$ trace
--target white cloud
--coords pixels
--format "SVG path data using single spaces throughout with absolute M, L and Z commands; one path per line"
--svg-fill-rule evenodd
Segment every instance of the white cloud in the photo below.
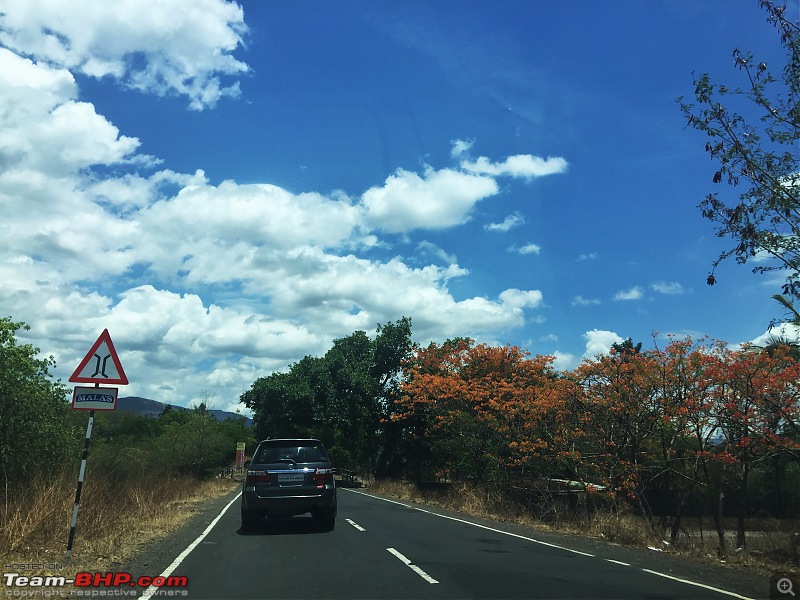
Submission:
M 602 303 L 599 299 L 591 298 L 585 298 L 580 295 L 573 297 L 572 303 L 571 301 L 572 306 L 585 306 L 598 305 Z
M 543 299 L 540 290 L 506 289 L 493 299 L 467 293 L 456 298 L 447 285 L 470 274 L 453 256 L 431 242 L 419 242 L 418 251 L 441 262 L 417 267 L 400 257 L 376 258 L 387 246 L 378 233 L 454 227 L 470 219 L 476 203 L 500 192 L 492 176 L 450 170 L 398 171 L 354 200 L 344 194 L 294 193 L 272 184 L 210 183 L 201 169 L 189 174 L 156 168 L 158 159 L 139 154 L 140 139 L 126 135 L 81 96 L 73 72 L 98 77 L 101 73 L 152 92 L 184 94 L 196 108 L 211 106 L 224 90 L 215 79 L 219 74 L 238 72 L 228 53 L 236 44 L 238 6 L 204 0 L 181 12 L 172 2 L 136 3 L 136 16 L 128 0 L 113 5 L 87 1 L 68 15 L 64 2 L 0 3 L 0 37 L 19 51 L 0 48 L 0 282 L 0 305 L 6 313 L 33 326 L 22 338 L 58 360 L 55 375 L 65 380 L 102 330 L 108 327 L 131 383 L 122 393 L 184 404 L 207 392 L 219 407 L 231 408 L 253 380 L 308 355 L 322 355 L 336 338 L 405 316 L 412 316 L 415 338 L 425 341 L 463 335 L 486 340 L 535 320 Z M 150 76 L 159 78 L 164 89 L 146 84 Z M 202 8 L 208 9 L 205 23 L 197 23 Z M 158 28 L 172 26 L 174 40 Z M 188 78 L 181 85 L 170 83 L 179 75 Z M 176 13 L 164 22 L 167 9 Z
M 427 167 L 423 176 L 401 169 L 387 178 L 383 186 L 371 188 L 364 193 L 362 199 L 367 221 L 374 227 L 390 233 L 398 233 L 420 228 L 425 229 L 442 229 L 462 224 L 468 220 L 473 207 L 477 202 L 498 193 L 499 188 L 492 178 L 445 169 L 437 171 Z
M 512 248 L 511 250 L 523 255 L 532 254 L 539 254 L 542 248 L 538 245 L 533 243 L 529 243 L 518 248 Z
M 800 343 L 800 327 L 787 323 L 783 323 L 776 326 L 749 342 L 751 344 L 762 347 L 768 345 L 777 340 L 792 341 L 790 342 Z
M 488 231 L 502 232 L 506 232 L 525 223 L 524 216 L 517 212 L 509 215 L 500 223 L 491 223 L 484 226 L 484 229 Z
M 504 291 L 499 296 L 501 302 L 505 305 L 512 308 L 535 308 L 541 305 L 543 298 L 541 291 L 537 290 L 533 290 L 525 291 L 512 288 Z
M 455 158 L 459 157 L 468 153 L 474 144 L 474 140 L 468 141 L 458 139 L 451 141 L 451 156 Z
M 641 299 L 643 296 L 643 291 L 641 287 L 636 286 L 626 290 L 622 290 L 616 293 L 614 297 L 614 301 L 631 301 Z
M 560 371 L 566 371 L 574 369 L 577 363 L 577 357 L 573 354 L 556 351 L 549 354 L 554 357 L 553 367 Z
M 466 171 L 483 175 L 520 177 L 528 179 L 562 173 L 567 170 L 568 164 L 566 160 L 560 157 L 551 157 L 543 158 L 527 154 L 525 155 L 516 155 L 507 157 L 504 162 L 493 163 L 486 157 L 480 157 L 474 161 L 463 160 L 460 167 Z
M 11 49 L 44 62 L 97 78 L 112 77 L 131 88 L 160 95 L 176 93 L 189 98 L 191 108 L 200 109 L 214 105 L 221 97 L 239 95 L 238 82 L 224 87 L 219 76 L 235 76 L 247 71 L 247 66 L 233 57 L 232 53 L 241 45 L 246 32 L 242 9 L 238 4 L 221 0 L 194 0 L 188 4 L 180 0 L 162 0 L 151 2 L 136 0 L 83 0 L 75 4 L 58 0 L 27 0 L 23 2 L 4 1 L 0 6 L 1 22 L 0 43 Z
M 603 330 L 594 329 L 586 332 L 583 336 L 586 341 L 586 346 L 584 358 L 593 358 L 600 354 L 608 354 L 613 344 L 625 342 L 622 338 L 614 332 Z
M 448 264 L 455 264 L 457 260 L 456 256 L 446 252 L 444 249 L 428 241 L 421 241 L 416 247 L 418 255 L 427 256 L 432 256 L 437 259 Z
M 651 289 L 659 293 L 667 295 L 680 295 L 686 292 L 683 287 L 679 282 L 658 282 L 651 285 Z
M 576 260 L 581 261 L 585 261 L 596 260 L 598 257 L 598 253 L 594 252 L 590 253 L 584 254 L 579 255 L 578 259 Z

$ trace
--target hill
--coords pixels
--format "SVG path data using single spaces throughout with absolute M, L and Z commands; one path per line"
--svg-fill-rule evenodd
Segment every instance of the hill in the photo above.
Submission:
M 117 401 L 117 410 L 131 412 L 151 418 L 157 418 L 164 410 L 167 405 L 176 410 L 192 410 L 185 407 L 174 405 L 170 405 L 157 401 L 145 398 L 135 397 L 120 397 Z M 208 412 L 215 416 L 220 422 L 228 418 L 245 418 L 247 426 L 252 426 L 253 422 L 250 418 L 244 417 L 233 412 L 225 411 L 210 408 Z

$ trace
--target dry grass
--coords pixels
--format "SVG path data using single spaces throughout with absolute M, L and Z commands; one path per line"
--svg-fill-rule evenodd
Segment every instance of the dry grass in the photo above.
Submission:
M 454 511 L 538 529 L 602 539 L 611 543 L 644 548 L 649 547 L 699 560 L 758 569 L 771 572 L 800 572 L 794 562 L 790 541 L 791 525 L 784 521 L 768 520 L 754 520 L 748 524 L 747 550 L 735 551 L 735 530 L 731 523 L 726 534 L 728 556 L 720 560 L 717 553 L 717 537 L 714 529 L 705 524 L 703 528 L 683 529 L 681 537 L 673 547 L 668 541 L 668 536 L 653 531 L 643 519 L 636 514 L 606 510 L 595 511 L 590 517 L 585 511 L 571 511 L 554 503 L 536 513 L 536 509 L 529 510 L 500 496 L 493 497 L 464 484 L 457 484 L 448 490 L 421 490 L 409 482 L 381 481 L 371 483 L 370 490 L 377 494 L 410 502 L 435 506 Z M 685 527 L 693 527 L 692 522 L 686 522 Z
M 97 474 L 93 473 L 87 476 L 82 492 L 72 556 L 69 562 L 69 570 L 108 571 L 131 558 L 141 546 L 174 530 L 196 512 L 198 504 L 207 499 L 221 496 L 240 484 L 229 479 L 216 479 L 204 482 L 156 476 L 119 483 L 106 482 Z M 20 490 L 5 490 L 3 501 L 0 505 L 0 564 L 20 563 L 45 565 L 41 571 L 27 570 L 25 575 L 50 574 L 54 569 L 50 565 L 64 565 L 75 495 L 76 473 L 64 473 L 61 477 L 48 479 L 38 478 Z

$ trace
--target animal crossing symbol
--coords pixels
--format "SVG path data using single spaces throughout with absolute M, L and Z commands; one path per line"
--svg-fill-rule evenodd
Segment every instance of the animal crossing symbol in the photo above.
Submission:
M 70 382 L 83 383 L 104 383 L 127 384 L 128 380 L 125 374 L 114 347 L 107 329 L 106 328 L 91 348 L 73 374 L 69 379 Z

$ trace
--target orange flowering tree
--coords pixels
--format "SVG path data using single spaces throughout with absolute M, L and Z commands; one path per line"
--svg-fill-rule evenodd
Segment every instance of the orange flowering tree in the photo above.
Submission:
M 552 366 L 552 357 L 537 357 L 533 358 L 516 346 L 492 347 L 465 339 L 457 339 L 419 349 L 405 370 L 401 396 L 397 399 L 394 419 L 404 424 L 415 449 L 414 463 L 419 477 L 424 463 L 435 470 L 453 476 L 472 479 L 480 483 L 495 483 L 507 479 L 509 469 L 528 466 L 535 461 L 547 444 L 536 434 L 538 404 L 550 402 L 558 377 Z
M 657 365 L 650 355 L 631 349 L 624 349 L 584 361 L 572 374 L 582 390 L 578 408 L 581 457 L 583 464 L 582 472 L 578 472 L 580 480 L 601 482 L 614 498 L 622 496 L 636 503 L 644 516 L 650 518 L 650 511 L 643 493 L 645 485 L 642 475 L 650 448 L 648 444 L 658 429 L 658 415 L 659 395 Z

